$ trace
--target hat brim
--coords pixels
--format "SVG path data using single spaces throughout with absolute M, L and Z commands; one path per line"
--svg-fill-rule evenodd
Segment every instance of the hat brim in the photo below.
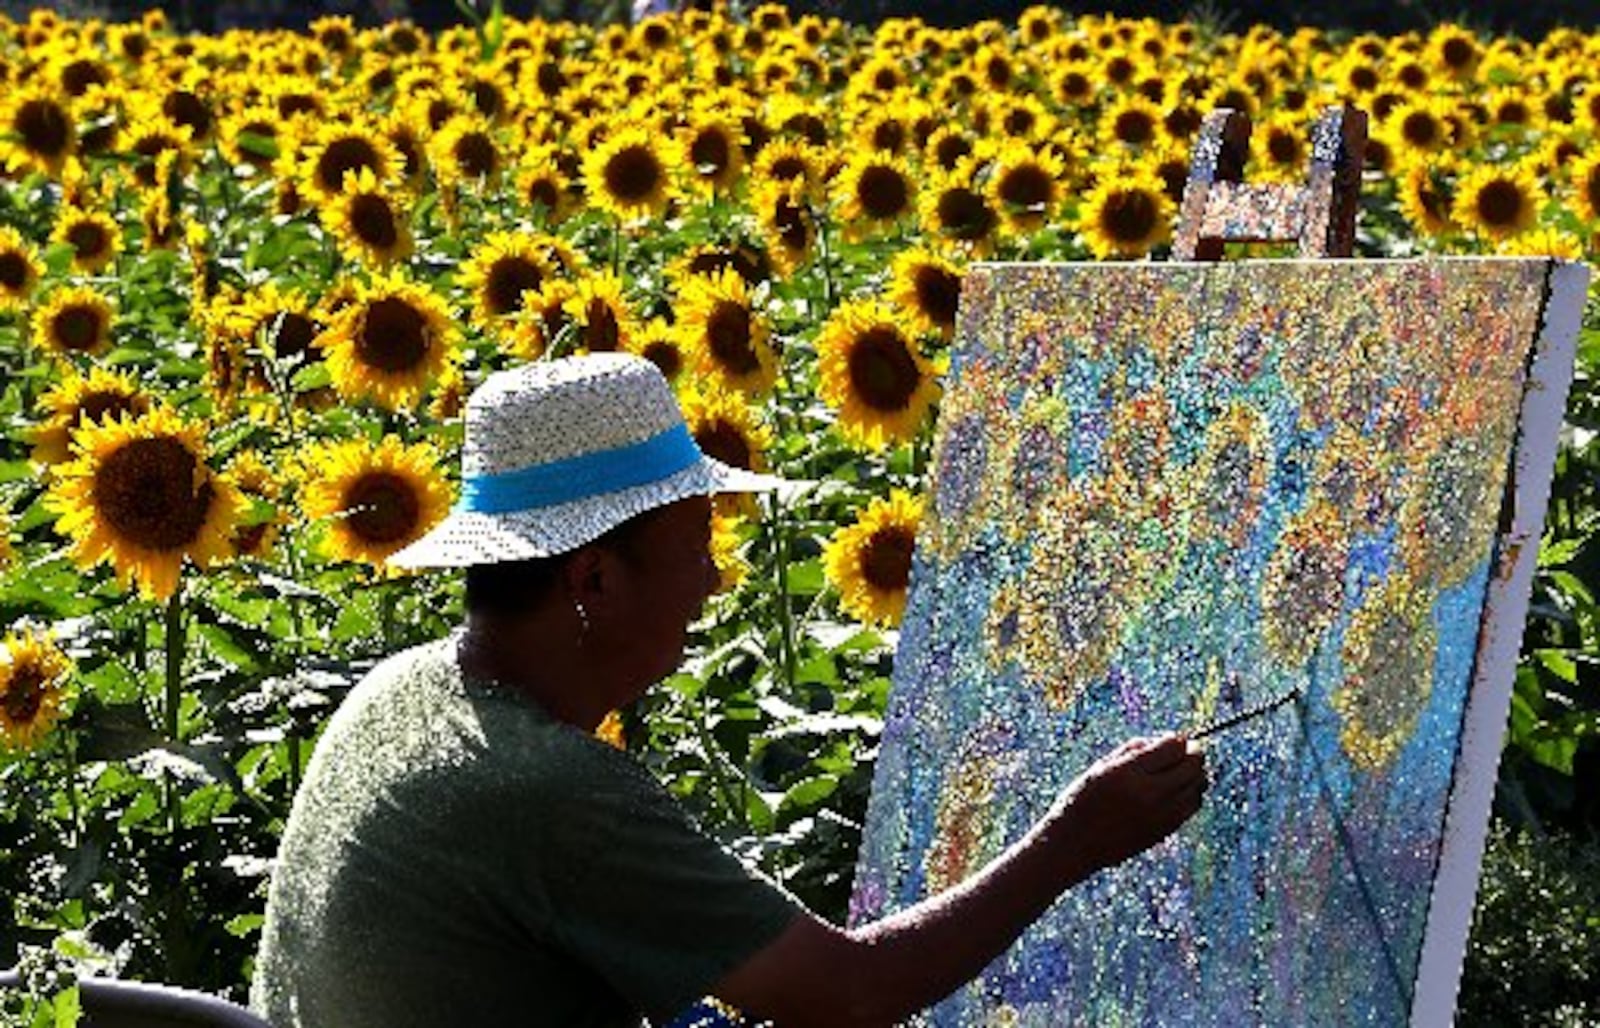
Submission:
M 727 493 L 751 493 L 803 487 L 804 483 L 738 469 L 708 456 L 669 477 L 648 484 L 554 506 L 504 513 L 487 513 L 455 510 L 422 538 L 391 555 L 385 563 L 400 569 L 452 568 L 554 556 L 582 546 L 638 514 L 690 497 Z

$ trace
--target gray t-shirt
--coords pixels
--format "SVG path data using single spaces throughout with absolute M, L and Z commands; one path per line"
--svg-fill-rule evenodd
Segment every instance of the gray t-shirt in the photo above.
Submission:
M 550 716 L 516 693 L 462 679 L 452 638 L 401 653 L 376 668 L 339 707 L 316 748 L 281 843 L 252 990 L 252 1006 L 278 1027 L 337 1028 L 479 1025 L 613 1026 L 669 1018 L 711 990 L 716 981 L 779 935 L 801 908 L 795 899 L 754 873 L 697 829 L 658 782 L 631 757 Z

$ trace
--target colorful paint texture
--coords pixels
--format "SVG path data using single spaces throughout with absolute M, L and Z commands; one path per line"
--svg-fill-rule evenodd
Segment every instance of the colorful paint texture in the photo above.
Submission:
M 1167 844 L 1076 887 L 979 979 L 928 1012 L 933 1025 L 1401 1024 L 1413 1019 L 1443 850 L 1452 833 L 1471 841 L 1467 888 L 1439 901 L 1470 904 L 1488 799 L 1481 789 L 1465 828 L 1456 809 L 1469 708 L 1484 685 L 1486 626 L 1508 610 L 1516 622 L 1494 642 L 1502 723 L 1551 462 L 1515 474 L 1527 408 L 1563 404 L 1571 359 L 1548 383 L 1533 381 L 1555 262 L 1484 259 L 1139 265 L 988 265 L 969 273 L 935 449 L 929 508 L 921 533 L 851 913 L 857 923 L 903 908 L 970 875 L 1025 831 L 1078 772 L 1131 735 L 1197 727 L 1300 687 L 1302 698 L 1210 739 L 1211 791 L 1203 811 Z M 1507 547 L 1510 504 L 1531 489 L 1531 544 Z M 1499 735 L 1473 756 L 1492 784 Z M 1518 566 L 1520 586 L 1495 589 Z

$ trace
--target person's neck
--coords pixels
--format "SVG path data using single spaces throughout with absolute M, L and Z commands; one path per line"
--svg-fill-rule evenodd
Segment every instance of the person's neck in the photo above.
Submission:
M 590 654 L 594 647 L 572 634 L 570 628 L 536 612 L 524 617 L 511 618 L 472 614 L 467 615 L 457 654 L 461 669 L 467 677 L 513 689 L 527 697 L 555 719 L 592 733 L 612 707 L 604 653 Z

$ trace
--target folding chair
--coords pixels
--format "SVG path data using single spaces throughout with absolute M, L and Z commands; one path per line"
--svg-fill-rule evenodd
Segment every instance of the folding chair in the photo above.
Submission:
M 269 1024 L 246 1009 L 213 995 L 172 986 L 102 978 L 86 978 L 79 981 L 82 1012 L 79 1028 L 270 1028 Z M 0 994 L 20 986 L 19 976 L 14 972 L 0 972 Z

